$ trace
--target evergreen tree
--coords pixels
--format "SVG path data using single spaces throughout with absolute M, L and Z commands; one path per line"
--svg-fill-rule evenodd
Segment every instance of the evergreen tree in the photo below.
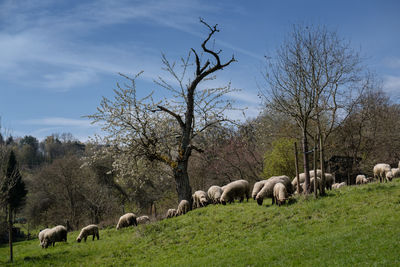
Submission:
M 9 155 L 4 177 L 4 179 L 1 186 L 2 202 L 5 205 L 8 216 L 9 234 L 10 257 L 10 261 L 13 262 L 12 241 L 12 229 L 13 225 L 12 216 L 16 212 L 18 208 L 22 207 L 25 203 L 27 192 L 26 188 L 21 175 L 19 171 L 15 154 L 12 150 Z

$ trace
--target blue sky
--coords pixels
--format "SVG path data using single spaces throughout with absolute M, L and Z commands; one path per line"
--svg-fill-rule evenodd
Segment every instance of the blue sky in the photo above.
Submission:
M 210 24 L 218 23 L 221 30 L 216 36 L 216 47 L 223 49 L 222 56 L 228 60 L 233 53 L 238 61 L 220 72 L 215 83 L 224 85 L 231 80 L 233 88 L 241 88 L 241 92 L 230 95 L 238 107 L 248 107 L 246 112 L 249 117 L 255 117 L 261 109 L 260 102 L 257 96 L 258 86 L 262 81 L 261 71 L 264 65 L 264 55 L 273 56 L 275 50 L 281 43 L 293 24 L 301 23 L 323 25 L 348 40 L 355 49 L 360 49 L 366 65 L 382 80 L 384 89 L 396 102 L 400 102 L 400 1 L 283 1 L 210 1 L 206 0 L 122 1 L 97 1 L 69 0 L 62 1 L 32 0 L 28 1 L 0 0 L 0 111 L 2 130 L 15 136 L 32 135 L 40 139 L 53 133 L 69 132 L 83 141 L 100 130 L 82 116 L 95 113 L 102 96 L 112 97 L 116 82 L 121 80 L 117 72 L 133 75 L 144 70 L 137 88 L 143 94 L 153 90 L 158 93 L 163 91 L 151 81 L 159 76 L 169 77 L 161 68 L 161 53 L 165 53 L 170 60 L 174 61 L 187 54 L 192 47 L 197 49 L 208 31 L 199 22 L 200 16 Z

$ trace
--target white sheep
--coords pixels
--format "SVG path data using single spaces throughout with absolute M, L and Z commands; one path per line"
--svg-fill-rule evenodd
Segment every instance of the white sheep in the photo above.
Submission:
M 190 205 L 189 201 L 185 200 L 181 200 L 181 202 L 179 203 L 177 211 L 175 216 L 178 216 L 186 214 L 190 209 Z
M 250 196 L 250 187 L 248 181 L 244 180 L 237 180 L 227 184 L 221 196 L 220 200 L 223 205 L 226 205 L 227 202 L 230 203 L 234 202 L 235 198 L 239 198 L 239 201 L 242 202 L 246 196 L 247 202 Z
M 88 236 L 91 235 L 93 236 L 92 240 L 94 241 L 94 240 L 96 236 L 98 241 L 99 239 L 99 229 L 97 225 L 93 224 L 87 226 L 83 228 L 82 228 L 80 233 L 76 240 L 79 244 L 83 238 L 86 243 L 86 241 Z
M 385 174 L 385 178 L 387 182 L 389 181 L 393 181 L 392 180 L 394 176 L 392 172 L 390 171 Z
M 356 178 L 356 184 L 367 184 L 368 182 L 368 181 L 365 175 L 357 175 Z
M 391 177 L 386 178 L 386 174 L 389 172 L 391 172 L 391 168 L 389 164 L 381 163 L 377 164 L 373 167 L 374 178 L 379 178 L 380 183 L 385 181 L 385 179 L 389 179 Z
M 177 210 L 175 209 L 168 209 L 167 213 L 166 218 L 171 218 L 176 216 Z
M 127 213 L 120 217 L 120 218 L 116 227 L 117 230 L 122 229 L 120 228 L 128 227 L 132 225 L 133 225 L 137 226 L 137 222 L 136 215 L 132 213 Z
M 280 206 L 280 205 L 285 203 L 288 198 L 288 193 L 284 184 L 282 183 L 276 183 L 273 189 L 273 199 L 274 199 L 276 204 Z
M 320 188 L 321 184 L 321 180 L 318 176 L 316 180 L 315 179 L 315 177 L 312 177 L 310 180 L 310 193 L 313 193 L 314 191 L 314 182 L 315 180 L 316 182 L 316 186 L 317 190 L 321 190 Z M 305 183 L 303 183 L 302 186 L 302 191 L 305 191 L 306 190 L 305 185 Z
M 251 197 L 255 200 L 256 196 L 263 187 L 265 183 L 268 180 L 262 180 L 260 181 L 259 181 L 254 184 Z
M 346 182 L 341 182 L 343 183 L 336 183 L 332 185 L 333 190 L 334 189 L 338 189 L 342 187 L 346 186 Z
M 324 174 L 325 178 L 325 188 L 329 190 L 333 189 L 332 188 L 332 184 L 335 182 L 335 178 L 334 174 L 328 173 L 326 173 Z M 317 177 L 322 179 L 322 171 L 319 169 L 317 169 Z M 314 177 L 314 170 L 311 170 L 310 173 L 310 178 Z
M 394 178 L 400 177 L 400 168 L 392 168 L 391 171 L 393 175 L 393 179 Z
M 300 173 L 299 176 L 299 180 L 300 184 L 301 184 L 305 182 L 305 173 Z M 292 184 L 295 189 L 297 186 L 297 176 L 294 176 L 296 177 L 292 180 Z
M 289 195 L 293 194 L 294 190 L 290 178 L 286 176 L 282 175 L 283 176 L 274 176 L 266 180 L 266 181 L 263 187 L 260 191 L 256 196 L 256 200 L 259 205 L 262 205 L 264 197 L 265 198 L 272 198 L 272 204 L 274 204 L 273 191 L 273 189 L 276 183 L 280 183 L 284 184 Z
M 201 190 L 197 190 L 192 196 L 193 200 L 193 209 L 203 207 L 205 207 L 208 203 L 207 193 Z
M 145 224 L 150 223 L 150 219 L 149 216 L 145 215 L 138 217 L 137 220 L 137 224 Z
M 207 194 L 208 197 L 213 204 L 217 204 L 220 203 L 220 199 L 222 195 L 223 191 L 221 187 L 215 185 L 213 186 L 212 186 L 208 189 Z
M 54 246 L 56 242 L 60 242 L 63 241 L 67 242 L 67 231 L 66 227 L 62 226 L 63 225 L 58 225 L 46 231 L 45 232 L 43 236 L 43 247 L 46 248 L 50 245 Z
M 49 230 L 50 230 L 50 228 L 46 228 L 46 229 L 41 230 L 38 235 L 38 238 L 40 242 L 40 245 L 43 249 L 44 247 L 44 233 Z

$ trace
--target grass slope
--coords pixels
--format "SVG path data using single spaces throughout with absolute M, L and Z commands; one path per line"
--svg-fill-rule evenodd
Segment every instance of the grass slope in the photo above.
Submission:
M 54 248 L 42 249 L 38 246 L 38 240 L 15 243 L 15 265 L 66 266 L 76 265 L 83 266 L 103 265 L 108 266 L 230 266 L 366 266 L 400 266 L 400 180 L 386 184 L 372 184 L 361 186 L 354 186 L 331 192 L 328 196 L 317 200 L 305 200 L 300 198 L 297 203 L 284 207 L 266 206 L 259 207 L 253 200 L 246 203 L 223 206 L 210 206 L 192 211 L 183 216 L 133 228 L 120 230 L 108 229 L 100 231 L 100 240 L 92 242 L 89 238 L 86 243 L 79 243 L 74 242 L 79 232 L 68 233 L 69 243 L 57 243 Z M 8 247 L 3 245 L 0 249 L 0 266 L 7 265 L 8 255 Z

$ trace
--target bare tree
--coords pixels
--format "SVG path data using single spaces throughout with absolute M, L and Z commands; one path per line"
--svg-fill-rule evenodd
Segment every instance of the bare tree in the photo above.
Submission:
M 237 60 L 233 57 L 225 62 L 222 61 L 220 56 L 221 50 L 215 50 L 208 47 L 210 39 L 219 31 L 217 25 L 211 26 L 200 18 L 200 22 L 210 31 L 201 45 L 201 54 L 192 48 L 187 57 L 181 59 L 180 71 L 174 61 L 172 64 L 163 54 L 162 61 L 164 68 L 175 80 L 174 86 L 161 77 L 156 83 L 172 93 L 173 100 L 154 101 L 152 94 L 140 99 L 136 95 L 135 81 L 137 77 L 133 78 L 123 75 L 130 84 L 123 87 L 117 85 L 118 89 L 114 90 L 116 95 L 113 101 L 104 97 L 96 114 L 88 116 L 95 123 L 103 123 L 103 130 L 109 134 L 103 140 L 112 147 L 116 153 L 135 159 L 157 160 L 169 166 L 172 171 L 179 200 L 186 199 L 191 200 L 191 187 L 189 183 L 188 168 L 188 162 L 193 150 L 200 152 L 204 150 L 196 146 L 196 139 L 210 128 L 218 125 L 228 120 L 225 116 L 225 111 L 231 108 L 231 102 L 222 96 L 232 91 L 229 85 L 221 88 L 199 88 L 202 82 L 215 78 L 214 73 L 225 68 Z M 194 66 L 194 76 L 187 78 L 188 71 Z M 194 54 L 194 64 L 190 62 Z
M 310 133 L 310 125 L 314 119 L 317 123 L 318 131 L 321 136 L 326 139 L 338 121 L 338 110 L 342 107 L 341 103 L 351 95 L 353 82 L 358 81 L 358 71 L 359 59 L 357 54 L 348 45 L 338 38 L 335 32 L 328 32 L 325 28 L 308 26 L 294 26 L 292 33 L 277 52 L 276 60 L 271 60 L 266 72 L 266 80 L 269 87 L 262 92 L 268 105 L 274 110 L 291 116 L 300 128 L 302 135 L 304 171 L 306 175 L 305 185 L 308 193 L 310 184 L 308 156 L 308 137 Z M 320 158 L 323 160 L 323 153 Z

